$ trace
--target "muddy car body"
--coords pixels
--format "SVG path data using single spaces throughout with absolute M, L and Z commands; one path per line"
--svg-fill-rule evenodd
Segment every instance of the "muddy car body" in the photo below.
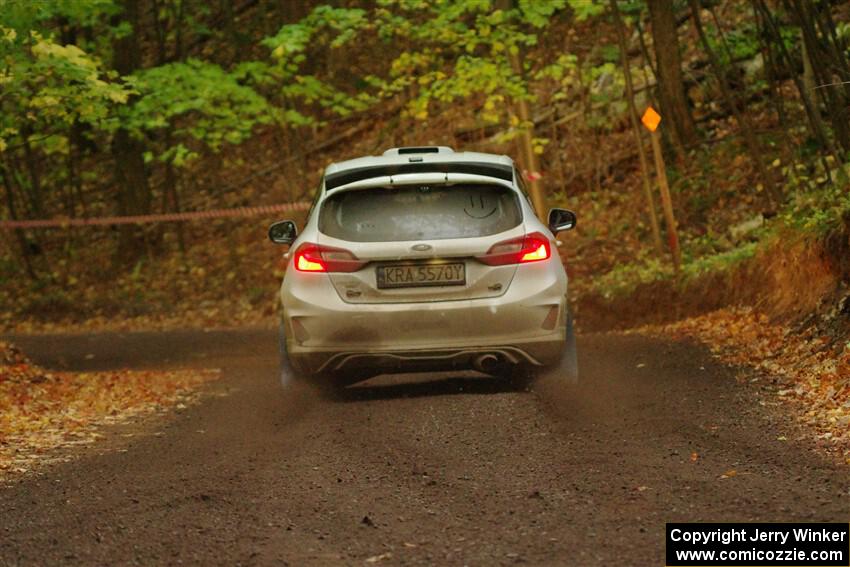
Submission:
M 521 176 L 510 157 L 457 151 L 442 147 L 392 148 L 381 156 L 360 158 L 328 166 L 302 233 L 298 234 L 291 220 L 273 224 L 268 233 L 273 242 L 290 244 L 287 269 L 280 291 L 281 309 L 281 347 L 284 374 L 351 383 L 380 373 L 424 369 L 474 369 L 493 374 L 525 372 L 560 366 L 574 380 L 576 372 L 572 321 L 567 302 L 568 277 L 557 253 L 556 232 L 574 227 L 575 215 L 563 209 L 552 209 L 548 226 L 539 221 L 525 192 Z

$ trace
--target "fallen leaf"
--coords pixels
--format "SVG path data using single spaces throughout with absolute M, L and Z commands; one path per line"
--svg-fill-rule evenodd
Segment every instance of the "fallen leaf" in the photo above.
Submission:
M 184 405 L 190 401 L 191 393 L 200 385 L 219 376 L 219 372 L 210 370 L 75 372 L 49 372 L 33 364 L 14 346 L 0 342 L 0 425 L 0 470 L 18 472 L 32 468 L 33 462 L 63 460 L 53 450 L 65 446 L 93 443 L 103 437 L 97 430 L 99 426 L 125 421 L 143 414 L 162 411 L 178 403 Z

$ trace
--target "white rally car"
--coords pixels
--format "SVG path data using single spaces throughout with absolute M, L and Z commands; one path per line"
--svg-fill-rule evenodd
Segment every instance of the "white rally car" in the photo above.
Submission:
M 286 273 L 280 290 L 282 367 L 285 376 L 342 385 L 383 373 L 422 370 L 473 369 L 496 376 L 529 375 L 546 368 L 570 381 L 577 380 L 575 338 L 567 298 L 568 278 L 556 249 L 556 233 L 576 226 L 575 213 L 562 209 L 551 209 L 547 226 L 537 219 L 515 164 L 509 157 L 482 153 L 457 152 L 445 147 L 392 148 L 380 156 L 364 157 L 328 166 L 301 234 L 292 220 L 274 223 L 268 231 L 272 242 L 291 245 Z

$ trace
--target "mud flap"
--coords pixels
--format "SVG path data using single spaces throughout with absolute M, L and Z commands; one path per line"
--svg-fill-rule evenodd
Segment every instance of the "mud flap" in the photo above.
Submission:
M 577 384 L 579 379 L 578 370 L 577 353 L 576 340 L 572 314 L 570 312 L 568 318 L 566 329 L 566 338 L 564 352 L 560 364 L 560 368 L 559 372 L 568 383 L 573 384 Z
M 300 380 L 304 377 L 292 366 L 288 353 L 286 343 L 286 339 L 283 320 L 281 321 L 279 327 L 280 379 L 282 386 L 287 387 Z
M 280 381 L 284 389 L 300 383 L 319 390 L 324 394 L 333 395 L 343 388 L 354 383 L 367 379 L 372 376 L 358 377 L 340 376 L 306 373 L 296 368 L 290 360 L 287 347 L 284 322 L 282 320 L 279 325 L 279 335 L 278 340 L 280 361 L 279 370 Z
M 564 383 L 573 385 L 578 383 L 578 372 L 576 340 L 572 314 L 568 312 L 568 318 L 566 324 L 566 333 L 564 347 L 560 359 L 555 363 L 550 366 L 537 370 L 537 379 L 553 383 Z

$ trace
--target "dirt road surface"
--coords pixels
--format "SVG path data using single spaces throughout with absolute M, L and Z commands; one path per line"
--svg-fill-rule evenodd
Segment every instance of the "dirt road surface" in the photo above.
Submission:
M 579 340 L 582 385 L 573 388 L 550 380 L 523 392 L 468 373 L 382 377 L 352 389 L 337 399 L 327 399 L 304 388 L 282 388 L 278 382 L 275 335 L 266 331 L 228 331 L 13 338 L 40 363 L 57 368 L 92 369 L 191 366 L 224 368 L 224 378 L 202 402 L 152 424 L 104 455 L 89 449 L 80 458 L 0 487 L 0 565 L 156 565 L 160 564 L 247 565 L 513 565 L 663 565 L 665 521 L 848 521 L 850 478 L 847 468 L 818 454 L 791 424 L 785 409 L 768 406 L 758 384 L 738 384 L 732 371 L 716 365 L 702 347 L 613 335 L 588 335 Z

